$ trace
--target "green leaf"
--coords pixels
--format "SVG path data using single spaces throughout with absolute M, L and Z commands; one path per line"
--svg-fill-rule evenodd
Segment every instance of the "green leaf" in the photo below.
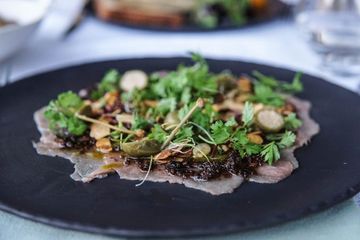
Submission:
M 167 98 L 160 100 L 158 104 L 155 109 L 157 114 L 158 112 L 160 115 L 161 116 L 165 116 L 167 113 L 175 111 L 176 107 L 176 99 L 174 98 Z
M 237 131 L 236 133 L 231 140 L 233 144 L 234 149 L 236 149 L 239 153 L 241 157 L 249 156 L 259 154 L 262 149 L 262 146 L 260 145 L 251 143 L 247 137 L 246 131 L 242 130 L 244 131 Z
M 167 132 L 163 130 L 159 124 L 155 124 L 153 128 L 152 127 L 151 132 L 148 136 L 148 139 L 152 139 L 157 141 L 161 143 L 165 142 L 168 136 Z
M 132 126 L 130 127 L 134 130 L 139 129 L 143 129 L 150 125 L 151 123 L 147 120 L 142 117 L 138 114 L 135 113 L 133 119 Z
M 272 88 L 277 88 L 279 86 L 279 82 L 273 77 L 264 75 L 258 71 L 254 71 L 253 74 L 262 84 L 268 86 Z
M 247 101 L 248 102 L 245 102 L 244 108 L 242 114 L 242 120 L 245 126 L 247 126 L 247 127 L 251 125 L 253 120 L 254 115 L 254 111 L 253 107 L 251 103 Z
M 290 147 L 294 144 L 296 139 L 296 135 L 293 132 L 287 131 L 282 135 L 282 137 L 279 143 L 278 144 L 279 148 L 282 149 Z
M 295 130 L 302 126 L 302 121 L 297 118 L 295 113 L 290 113 L 289 115 L 284 118 L 285 126 L 286 129 L 291 130 Z
M 66 109 L 77 110 L 82 106 L 83 102 L 81 98 L 76 94 L 71 91 L 67 91 L 69 92 L 66 92 L 59 94 L 57 101 L 58 105 L 61 107 Z
M 303 85 L 301 81 L 302 73 L 298 72 L 294 77 L 293 82 L 289 84 L 290 83 L 283 83 L 281 86 L 282 90 L 289 93 L 298 93 L 303 91 Z
M 260 83 L 256 83 L 254 89 L 254 93 L 255 95 L 250 98 L 253 101 L 262 103 L 266 105 L 270 105 L 272 106 L 279 107 L 283 106 L 285 102 L 283 97 L 279 94 L 273 91 L 272 88 L 266 85 Z
M 260 154 L 264 159 L 264 161 L 270 165 L 271 165 L 275 162 L 280 159 L 280 154 L 279 149 L 276 143 L 274 141 L 265 145 L 260 153 Z
M 82 121 L 74 116 L 73 116 L 69 118 L 67 122 L 67 128 L 70 133 L 74 135 L 79 136 L 83 134 L 87 128 L 87 125 Z
M 173 142 L 179 142 L 186 139 L 191 139 L 193 137 L 193 133 L 191 125 L 190 127 L 182 127 L 179 131 L 175 136 L 175 140 L 174 138 Z
M 211 135 L 214 140 L 216 144 L 222 144 L 228 141 L 231 135 L 231 129 L 230 127 L 226 127 L 222 121 L 216 121 L 215 123 L 211 125 Z

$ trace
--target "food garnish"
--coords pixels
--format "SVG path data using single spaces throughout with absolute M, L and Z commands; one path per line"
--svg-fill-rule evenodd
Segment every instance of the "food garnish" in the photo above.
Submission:
M 283 151 L 293 151 L 296 147 L 297 135 L 304 122 L 299 113 L 298 104 L 291 95 L 303 91 L 303 86 L 300 80 L 301 74 L 296 74 L 292 82 L 284 82 L 256 71 L 251 75 L 236 76 L 227 70 L 218 74 L 210 72 L 207 62 L 199 54 L 192 54 L 194 64 L 190 66 L 180 65 L 177 70 L 146 73 L 140 70 L 131 70 L 121 74 L 111 69 L 98 84 L 82 90 L 77 94 L 70 91 L 62 93 L 46 107 L 44 114 L 50 130 L 64 150 L 77 151 L 81 154 L 93 154 L 103 159 L 107 165 L 112 163 L 107 161 L 125 161 L 116 165 L 121 167 L 137 165 L 140 171 L 146 171 L 146 177 L 154 171 L 161 171 L 172 176 L 199 181 L 207 181 L 237 176 L 250 179 L 257 174 L 258 169 L 265 166 L 275 166 L 281 160 Z M 314 133 L 305 135 L 307 141 L 318 129 L 317 124 Z M 109 171 L 119 171 L 120 167 L 106 170 Z

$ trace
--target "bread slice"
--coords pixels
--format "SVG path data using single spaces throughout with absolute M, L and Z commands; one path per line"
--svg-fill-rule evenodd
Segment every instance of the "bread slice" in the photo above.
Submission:
M 161 26 L 178 27 L 183 25 L 185 21 L 185 13 L 190 11 L 195 5 L 197 1 L 191 0 L 170 0 L 172 1 L 164 0 L 94 0 L 94 7 L 98 17 L 104 20 L 109 21 L 121 22 L 136 25 Z

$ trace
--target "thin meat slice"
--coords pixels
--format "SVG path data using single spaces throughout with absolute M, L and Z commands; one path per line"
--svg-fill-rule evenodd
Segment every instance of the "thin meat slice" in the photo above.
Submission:
M 34 113 L 34 119 L 42 135 L 39 143 L 32 143 L 38 154 L 49 156 L 57 156 L 65 158 L 71 161 L 74 165 L 74 171 L 70 176 L 76 181 L 89 182 L 97 178 L 105 178 L 108 174 L 116 171 L 119 175 L 121 179 L 134 180 L 142 181 L 146 176 L 146 172 L 143 171 L 135 165 L 126 165 L 124 164 L 120 167 L 108 168 L 109 165 L 115 163 L 123 162 L 123 159 L 114 157 L 105 157 L 101 160 L 97 159 L 90 154 L 80 154 L 76 151 L 72 151 L 64 149 L 62 144 L 58 141 L 56 137 L 48 128 L 47 120 L 43 117 L 44 109 L 40 109 Z M 233 192 L 244 181 L 243 177 L 234 175 L 228 178 L 219 179 L 210 181 L 197 181 L 190 179 L 186 179 L 168 174 L 165 170 L 160 167 L 150 172 L 146 179 L 147 181 L 160 182 L 165 182 L 183 184 L 188 187 L 204 191 L 216 195 Z
M 230 177 L 207 181 L 196 181 L 192 179 L 183 178 L 169 174 L 162 166 L 159 166 L 148 174 L 135 165 L 126 165 L 121 157 L 106 157 L 100 160 L 89 154 L 80 154 L 76 151 L 65 150 L 62 143 L 48 128 L 48 123 L 44 116 L 44 109 L 40 109 L 34 113 L 34 118 L 41 135 L 40 142 L 32 144 L 39 154 L 50 156 L 59 156 L 70 160 L 74 165 L 74 172 L 71 176 L 75 181 L 89 182 L 96 178 L 102 178 L 113 172 L 117 172 L 121 179 L 134 180 L 142 181 L 146 177 L 146 181 L 176 183 L 183 184 L 187 187 L 204 191 L 214 195 L 218 195 L 232 192 L 241 185 L 244 180 L 243 176 L 233 175 Z M 289 97 L 286 99 L 296 107 L 299 116 L 303 123 L 298 132 L 295 146 L 291 148 L 286 149 L 281 152 L 281 159 L 271 166 L 267 164 L 261 166 L 256 169 L 256 174 L 250 177 L 249 181 L 260 183 L 276 183 L 291 175 L 292 171 L 298 167 L 298 163 L 294 155 L 295 149 L 309 142 L 312 137 L 319 132 L 319 125 L 309 117 L 309 111 L 312 104 L 294 97 Z M 108 166 L 115 163 L 119 164 L 112 167 Z
M 296 159 L 294 155 L 294 151 L 298 148 L 308 143 L 313 136 L 317 134 L 320 130 L 319 126 L 309 115 L 311 106 L 310 102 L 294 97 L 290 96 L 286 100 L 295 106 L 299 117 L 302 121 L 302 126 L 298 129 L 296 139 L 295 146 L 284 150 L 281 153 L 281 159 L 274 164 L 270 165 L 266 164 L 257 168 L 256 170 L 256 174 L 250 177 L 249 181 L 260 183 L 276 183 L 282 180 L 291 175 L 294 170 L 299 167 L 298 161 Z
M 164 168 L 160 166 L 150 172 L 147 177 L 146 172 L 142 171 L 136 166 L 130 165 L 116 169 L 116 171 L 119 175 L 121 179 L 134 180 L 141 180 L 145 178 L 145 176 L 147 181 L 158 182 L 165 182 L 183 184 L 187 187 L 204 191 L 210 193 L 214 195 L 219 195 L 233 192 L 236 188 L 240 186 L 244 180 L 243 176 L 233 175 L 230 177 L 207 181 L 196 181 L 191 179 L 187 179 L 172 175 L 168 174 Z

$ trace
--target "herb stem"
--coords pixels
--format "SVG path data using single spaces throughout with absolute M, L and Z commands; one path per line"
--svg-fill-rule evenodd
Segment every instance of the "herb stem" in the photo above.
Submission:
M 142 137 L 144 133 L 143 130 L 138 130 L 134 131 L 130 130 L 127 129 L 122 127 L 122 128 L 111 125 L 105 122 L 82 115 L 78 113 L 75 113 L 75 117 L 76 117 L 84 121 L 90 122 L 92 123 L 101 124 L 101 125 L 109 127 L 110 129 L 118 131 L 123 133 L 137 135 L 135 136 Z
M 167 138 L 166 140 L 161 147 L 161 149 L 164 149 L 170 142 L 175 136 L 180 129 L 185 123 L 192 115 L 198 108 L 202 108 L 204 105 L 204 100 L 201 98 L 199 98 L 196 102 L 195 104 L 184 117 L 176 127 L 175 127 Z

